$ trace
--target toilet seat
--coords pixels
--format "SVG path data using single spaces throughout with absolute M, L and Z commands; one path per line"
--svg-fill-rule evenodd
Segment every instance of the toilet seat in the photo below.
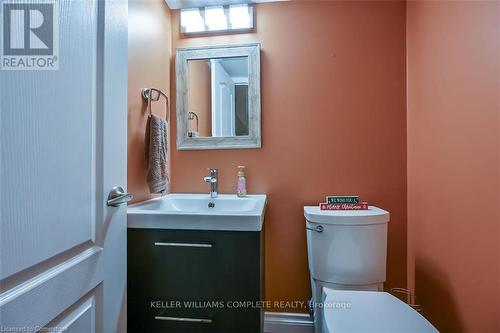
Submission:
M 357 291 L 335 290 L 327 288 L 323 288 L 323 301 L 324 305 L 323 324 L 323 332 L 328 333 L 355 332 L 435 332 L 440 333 L 425 318 L 409 306 L 397 298 L 386 292 L 366 291 Z

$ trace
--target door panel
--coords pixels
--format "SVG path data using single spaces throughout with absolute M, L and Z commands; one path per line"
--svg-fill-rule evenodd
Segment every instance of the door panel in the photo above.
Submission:
M 2 218 L 0 241 L 1 280 L 9 276 L 88 240 L 94 240 L 95 209 L 92 204 L 95 200 L 96 192 L 95 186 L 96 158 L 95 121 L 96 107 L 97 7 L 95 1 L 63 1 L 59 10 L 60 14 L 60 69 L 56 71 L 2 71 L 2 125 L 1 136 L 3 159 L 1 177 Z M 54 230 L 58 230 L 63 237 L 54 238 Z
M 61 315 L 52 323 L 46 326 L 47 329 L 56 327 L 60 329 L 60 332 L 79 333 L 92 333 L 96 332 L 96 300 L 98 296 L 96 293 L 91 293 L 90 296 L 86 296 L 66 312 Z
M 19 284 L 0 295 L 0 312 L 2 325 L 8 327 L 43 326 L 74 303 L 101 282 L 102 270 L 99 259 L 102 249 L 98 247 L 93 247 L 64 262 L 63 262 L 24 282 Z
M 92 333 L 96 331 L 95 320 L 95 303 L 93 298 L 83 304 L 74 311 L 69 314 L 64 320 L 56 326 L 63 328 L 64 332 L 75 333 Z
M 0 71 L 0 241 L 0 327 L 67 327 L 69 331 L 96 332 L 126 331 L 125 313 L 126 307 L 126 206 L 108 207 L 105 202 L 110 189 L 118 185 L 126 188 L 127 37 L 127 1 L 90 0 L 83 1 L 61 0 L 55 1 L 59 14 L 59 70 Z

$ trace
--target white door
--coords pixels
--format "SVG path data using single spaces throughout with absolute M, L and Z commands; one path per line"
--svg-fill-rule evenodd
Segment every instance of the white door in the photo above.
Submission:
M 58 13 L 53 22 L 58 30 L 58 70 L 0 70 L 0 326 L 3 331 L 23 330 L 30 332 L 42 327 L 73 332 L 109 332 L 126 331 L 126 206 L 110 207 L 106 204 L 108 194 L 115 185 L 126 187 L 127 38 L 127 1 L 59 0 L 54 2 Z M 33 35 L 40 32 L 29 30 L 38 27 L 46 17 L 35 11 L 26 13 L 30 3 L 39 4 L 40 0 L 18 1 L 29 5 L 8 13 L 18 29 L 28 32 L 23 38 L 31 38 L 32 43 L 45 48 Z M 11 43 L 18 48 L 29 47 L 29 43 L 11 31 Z M 3 12 L 13 9 L 2 0 Z
M 212 110 L 212 136 L 222 137 L 233 136 L 235 135 L 235 86 L 232 79 L 217 59 L 211 59 Z

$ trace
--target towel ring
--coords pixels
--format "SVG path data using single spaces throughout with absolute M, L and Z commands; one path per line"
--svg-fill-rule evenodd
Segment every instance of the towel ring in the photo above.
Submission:
M 152 112 L 152 101 L 158 101 L 161 95 L 165 98 L 166 103 L 165 118 L 168 123 L 169 119 L 169 100 L 167 96 L 160 90 L 155 88 L 143 88 L 142 91 L 142 96 L 148 103 L 148 109 L 149 117 L 151 117 L 153 113 Z
M 188 112 L 188 120 L 195 120 L 196 127 L 196 131 L 199 132 L 199 120 L 198 115 L 194 112 L 190 112 L 192 111 Z

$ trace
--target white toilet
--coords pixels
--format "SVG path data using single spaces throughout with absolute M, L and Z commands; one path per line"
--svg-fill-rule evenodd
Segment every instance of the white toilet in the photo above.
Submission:
M 369 308 L 373 308 L 373 318 L 383 318 L 376 314 L 377 311 L 387 314 L 389 318 L 396 318 L 402 305 L 408 307 L 400 313 L 413 313 L 417 316 L 399 317 L 425 321 L 422 327 L 430 326 L 433 330 L 423 332 L 437 332 L 430 323 L 408 306 L 389 294 L 381 292 L 386 278 L 387 229 L 390 215 L 387 211 L 370 205 L 368 210 L 346 211 L 322 211 L 316 206 L 304 206 L 304 214 L 306 221 L 309 268 L 311 279 L 313 301 L 315 333 L 355 331 L 370 332 L 370 326 L 338 326 L 338 323 L 346 323 L 366 322 Z M 384 322 L 387 327 L 414 327 L 411 321 L 400 320 L 394 319 L 393 326 Z M 356 303 L 355 309 L 362 308 L 366 311 L 354 311 L 342 307 Z M 335 305 L 330 308 L 329 304 Z M 346 316 L 342 321 L 342 316 Z M 374 323 L 373 328 L 377 327 Z
M 304 206 L 304 214 L 306 221 L 309 269 L 311 278 L 313 308 L 314 312 L 314 324 L 316 333 L 322 333 L 322 291 L 324 287 L 333 289 L 382 291 L 386 275 L 387 224 L 389 220 L 389 212 L 370 205 L 369 210 L 345 211 L 332 211 L 320 210 L 318 206 Z
M 423 333 L 439 333 L 422 315 L 394 296 L 385 292 L 336 290 L 325 288 L 323 291 L 324 314 L 322 321 L 323 333 L 330 333 L 363 332 L 373 332 L 396 333 L 406 332 Z

